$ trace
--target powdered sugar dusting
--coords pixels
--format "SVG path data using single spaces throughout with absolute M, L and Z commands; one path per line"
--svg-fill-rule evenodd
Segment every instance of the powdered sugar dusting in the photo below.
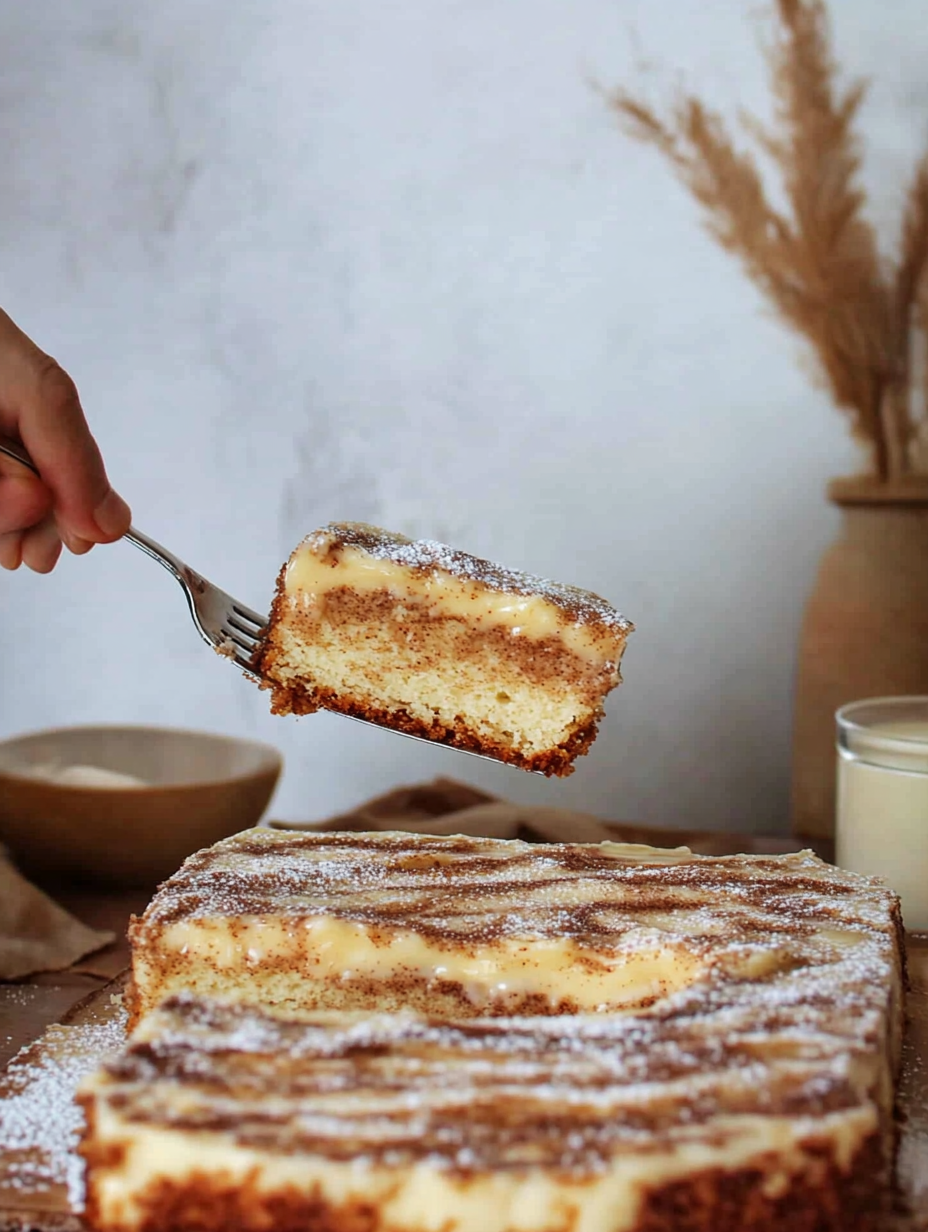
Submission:
M 431 540 L 413 540 L 363 522 L 330 523 L 306 538 L 303 545 L 322 557 L 342 546 L 359 547 L 377 559 L 387 560 L 420 572 L 443 571 L 459 579 L 502 592 L 525 596 L 539 596 L 560 608 L 573 624 L 600 625 L 630 633 L 634 626 L 605 600 L 592 592 L 527 573 L 510 569 Z
M 126 1016 L 122 1011 L 106 1022 L 51 1027 L 39 1041 L 22 1049 L 10 1063 L 2 1079 L 0 1113 L 0 1188 L 22 1194 L 52 1196 L 55 1190 L 63 1187 L 72 1210 L 82 1209 L 83 1165 L 76 1149 L 84 1118 L 74 1099 L 79 1083 L 126 1042 Z
M 787 946 L 792 957 L 817 963 L 839 945 L 848 960 L 879 950 L 883 956 L 892 945 L 891 894 L 875 882 L 828 866 L 808 852 L 778 858 L 743 856 L 712 857 L 611 845 L 534 844 L 459 836 L 424 836 L 398 832 L 319 834 L 254 829 L 232 837 L 194 855 L 160 888 L 132 935 L 136 948 L 157 944 L 160 930 L 176 920 L 268 916 L 292 921 L 323 915 L 391 929 L 410 929 L 440 944 L 491 943 L 508 939 L 567 939 L 592 955 L 672 945 L 707 956 L 724 950 L 736 965 Z
M 201 920 L 243 953 L 240 995 L 261 997 L 260 960 L 249 966 L 245 946 L 249 922 L 283 921 L 288 957 L 316 988 L 308 921 L 323 915 L 371 928 L 386 950 L 395 932 L 413 933 L 492 965 L 503 951 L 500 988 L 531 969 L 534 951 L 551 954 L 550 942 L 566 943 L 563 971 L 593 970 L 603 1004 L 566 1014 L 558 1002 L 536 1016 L 503 1005 L 447 1016 L 319 1014 L 308 1000 L 297 1023 L 274 1020 L 257 1009 L 222 1007 L 181 995 L 143 1025 L 145 1036 L 109 1073 L 141 1119 L 188 1124 L 174 1097 L 180 1083 L 187 1102 L 196 1091 L 194 1126 L 213 1120 L 246 1146 L 273 1125 L 275 1148 L 384 1160 L 427 1156 L 438 1167 L 518 1167 L 526 1149 L 554 1167 L 595 1173 L 616 1151 L 648 1150 L 656 1135 L 676 1142 L 710 1125 L 724 1135 L 743 1117 L 821 1118 L 869 1113 L 890 1083 L 886 1042 L 900 1026 L 899 903 L 876 881 L 835 869 L 811 855 L 708 857 L 620 845 L 539 844 L 401 833 L 312 834 L 254 830 L 194 856 L 159 892 L 134 933 L 133 946 L 154 953 L 173 922 Z M 623 969 L 664 963 L 659 987 L 615 1013 Z M 196 964 L 184 976 L 195 987 Z
M 765 1117 L 797 1120 L 797 1135 L 844 1112 L 852 1117 L 876 1095 L 885 1058 L 877 1045 L 880 1017 L 872 1006 L 838 1039 L 825 1012 L 784 1028 L 757 1019 L 750 1004 L 719 1004 L 718 1018 L 682 997 L 671 1008 L 638 1016 L 594 1015 L 459 1021 L 429 1019 L 413 1014 L 316 1014 L 304 1021 L 277 1020 L 259 1008 L 212 1001 L 184 993 L 171 998 L 145 1020 L 129 1048 L 96 1079 L 96 1098 L 109 1101 L 126 1122 L 224 1134 L 242 1147 L 404 1167 L 420 1159 L 441 1171 L 518 1169 L 528 1162 L 583 1177 L 601 1173 L 616 1155 L 628 1159 L 698 1138 L 722 1146 Z

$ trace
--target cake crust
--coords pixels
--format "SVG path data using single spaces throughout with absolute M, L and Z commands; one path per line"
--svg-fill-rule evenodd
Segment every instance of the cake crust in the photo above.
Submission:
M 873 1179 L 883 1168 L 877 1136 L 863 1144 L 847 1169 L 840 1168 L 823 1148 L 819 1165 L 793 1180 L 788 1192 L 778 1196 L 769 1192 L 768 1177 L 761 1166 L 730 1171 L 714 1169 L 644 1192 L 636 1222 L 629 1232 L 845 1232 L 885 1232 L 892 1199 L 875 1189 Z M 308 1194 L 293 1187 L 268 1194 L 251 1184 L 224 1184 L 220 1178 L 204 1173 L 181 1184 L 165 1180 L 153 1182 L 139 1200 L 144 1212 L 141 1221 L 119 1222 L 108 1221 L 93 1190 L 89 1193 L 84 1216 L 88 1228 L 116 1232 L 405 1232 L 421 1232 L 421 1228 L 384 1221 L 375 1204 L 359 1199 L 334 1205 L 318 1188 Z M 81 1148 L 88 1167 L 94 1171 L 120 1164 L 119 1153 L 88 1147 Z M 561 1222 L 549 1224 L 543 1232 L 578 1232 L 577 1211 L 567 1211 Z

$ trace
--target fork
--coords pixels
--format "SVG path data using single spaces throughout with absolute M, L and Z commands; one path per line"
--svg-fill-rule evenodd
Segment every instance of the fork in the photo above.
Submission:
M 231 660 L 247 675 L 260 683 L 263 679 L 256 665 L 258 655 L 268 623 L 267 619 L 238 601 L 210 582 L 157 542 L 131 526 L 123 537 L 161 565 L 176 579 L 183 589 L 194 624 L 202 639 L 221 655 Z M 23 445 L 0 436 L 0 452 L 39 474 L 38 469 Z M 389 728 L 398 735 L 435 746 L 438 741 Z M 466 749 L 454 751 L 500 764 L 498 758 Z M 366 726 L 384 730 L 381 724 L 352 715 L 342 715 Z
M 268 620 L 246 606 L 210 582 L 157 542 L 131 525 L 124 538 L 160 564 L 178 581 L 184 592 L 195 627 L 203 639 L 219 653 L 228 658 L 253 679 L 260 680 L 255 661 Z M 19 443 L 0 437 L 0 452 L 29 468 L 38 476 L 39 470 L 28 453 Z

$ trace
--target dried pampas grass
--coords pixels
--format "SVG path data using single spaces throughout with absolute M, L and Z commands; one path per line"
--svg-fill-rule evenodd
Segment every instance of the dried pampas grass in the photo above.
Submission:
M 723 118 L 690 93 L 678 92 L 663 115 L 622 88 L 608 96 L 627 134 L 658 149 L 700 206 L 711 235 L 738 259 L 782 319 L 808 341 L 821 374 L 837 405 L 848 415 L 852 433 L 869 447 L 875 476 L 887 482 L 921 470 L 928 390 L 928 368 L 924 351 L 928 327 L 928 155 L 920 162 L 908 191 L 897 258 L 893 262 L 882 259 L 873 227 L 865 215 L 866 196 L 859 182 L 861 152 L 854 125 L 866 88 L 861 81 L 839 89 L 824 0 L 774 0 L 775 34 L 766 49 L 776 110 L 769 129 L 750 117 L 743 119 L 747 133 L 772 163 L 781 178 L 787 208 L 781 213 L 771 205 L 755 153 L 739 148 Z

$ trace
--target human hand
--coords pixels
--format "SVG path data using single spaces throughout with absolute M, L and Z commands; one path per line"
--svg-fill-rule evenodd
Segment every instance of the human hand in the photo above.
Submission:
M 39 477 L 0 453 L 0 567 L 16 570 L 22 562 L 35 571 L 46 574 L 55 566 L 64 543 L 72 553 L 81 555 L 95 544 L 116 541 L 127 531 L 132 516 L 128 506 L 109 485 L 101 455 L 87 425 L 73 381 L 54 360 L 39 349 L 0 308 L 0 433 L 24 444 L 39 471 Z

